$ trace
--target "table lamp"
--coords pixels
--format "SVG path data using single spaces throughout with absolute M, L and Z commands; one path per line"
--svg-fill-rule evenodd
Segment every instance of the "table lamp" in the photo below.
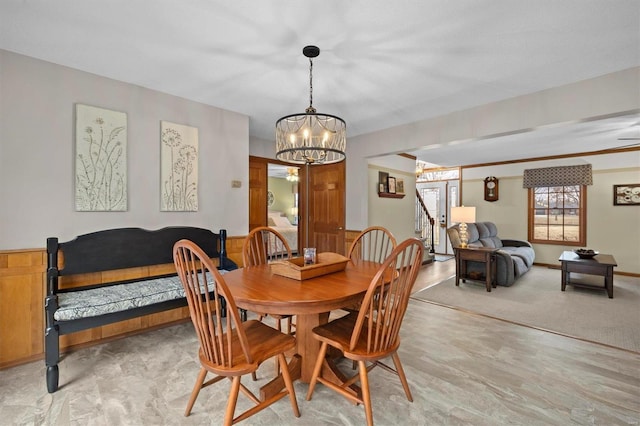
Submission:
M 451 221 L 459 223 L 459 231 L 461 241 L 460 245 L 462 248 L 466 248 L 468 244 L 467 223 L 474 223 L 476 220 L 476 207 L 469 207 L 461 206 L 459 207 L 451 207 Z

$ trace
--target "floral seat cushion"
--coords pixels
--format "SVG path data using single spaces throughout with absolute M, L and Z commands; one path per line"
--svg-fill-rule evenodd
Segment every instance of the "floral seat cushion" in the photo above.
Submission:
M 145 280 L 78 291 L 67 292 L 58 294 L 58 303 L 59 307 L 53 317 L 58 321 L 66 321 L 97 316 L 144 306 L 185 297 L 184 289 L 178 276 L 170 276 Z M 208 283 L 209 290 L 213 291 L 213 283 Z M 223 273 L 227 271 L 219 271 Z

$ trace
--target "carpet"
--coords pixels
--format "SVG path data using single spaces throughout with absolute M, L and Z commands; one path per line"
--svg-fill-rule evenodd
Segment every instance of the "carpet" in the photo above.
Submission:
M 520 278 L 510 287 L 499 286 L 488 293 L 483 283 L 468 281 L 455 287 L 455 278 L 451 278 L 415 293 L 412 298 L 460 309 L 589 341 L 596 342 L 640 353 L 640 278 L 615 275 L 614 280 L 614 299 L 609 299 L 605 291 L 568 286 L 565 292 L 561 292 L 561 271 L 540 266 L 534 266 L 530 271 Z

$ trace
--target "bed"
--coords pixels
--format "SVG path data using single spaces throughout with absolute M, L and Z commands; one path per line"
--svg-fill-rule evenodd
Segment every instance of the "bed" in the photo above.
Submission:
M 298 227 L 292 224 L 284 214 L 280 212 L 268 212 L 268 226 L 274 229 L 284 236 L 294 255 L 298 252 Z

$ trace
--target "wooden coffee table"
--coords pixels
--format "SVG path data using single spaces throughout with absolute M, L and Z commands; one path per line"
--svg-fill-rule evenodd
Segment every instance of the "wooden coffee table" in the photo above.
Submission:
M 608 254 L 599 254 L 591 259 L 582 259 L 577 254 L 572 251 L 564 251 L 559 259 L 561 263 L 562 275 L 562 279 L 561 290 L 564 292 L 567 284 L 588 288 L 599 289 L 606 289 L 609 298 L 613 298 L 613 269 L 617 264 L 613 256 Z M 604 286 L 594 285 L 576 280 L 571 280 L 570 275 L 572 272 L 599 276 L 604 277 Z

